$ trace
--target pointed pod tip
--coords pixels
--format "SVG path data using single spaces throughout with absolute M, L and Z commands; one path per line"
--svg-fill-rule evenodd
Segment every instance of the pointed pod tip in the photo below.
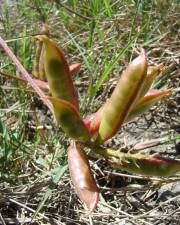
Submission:
M 89 205 L 90 210 L 91 212 L 94 211 L 95 207 L 96 208 L 99 201 L 99 191 L 98 191 L 94 193 L 94 197 Z
M 167 88 L 169 89 L 162 90 L 162 93 L 165 95 L 172 93 L 173 88 L 172 90 L 172 88 Z
M 164 96 L 172 92 L 172 89 L 170 88 L 162 90 L 156 89 L 150 89 L 145 96 L 145 97 L 152 96 Z
M 148 63 L 148 59 L 145 51 L 142 47 L 140 50 L 140 54 L 133 60 L 132 61 L 129 65 L 128 67 L 132 66 L 131 67 L 137 68 L 143 72 L 143 77 L 145 78 L 147 73 Z
M 82 188 L 84 189 L 79 190 L 76 188 L 77 193 L 82 202 L 84 202 L 88 207 L 90 211 L 90 212 L 94 211 L 97 206 L 97 205 L 99 201 L 99 189 L 95 190 L 91 190 L 87 188 Z
M 146 64 L 147 64 L 148 58 L 147 60 L 147 56 L 145 50 L 146 49 L 141 48 L 140 51 L 140 55 L 139 55 L 142 59 L 143 57 L 146 62 Z M 147 66 L 147 65 L 146 65 L 146 66 Z
M 77 64 L 72 64 L 69 68 L 70 74 L 72 75 L 80 70 L 81 66 L 81 63 L 75 63 Z

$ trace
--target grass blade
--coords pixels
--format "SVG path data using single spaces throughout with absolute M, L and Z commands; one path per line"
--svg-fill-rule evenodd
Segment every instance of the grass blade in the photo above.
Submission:
M 53 175 L 53 179 L 52 180 L 54 184 L 57 184 L 67 169 L 69 167 L 66 165 L 62 166 L 61 166 L 52 170 L 51 171 Z M 38 207 L 35 212 L 33 216 L 33 220 L 35 218 L 37 214 L 39 214 L 40 211 L 43 207 L 45 203 L 51 195 L 53 191 L 53 185 L 50 184 L 45 193 L 42 200 L 41 201 L 38 206 Z

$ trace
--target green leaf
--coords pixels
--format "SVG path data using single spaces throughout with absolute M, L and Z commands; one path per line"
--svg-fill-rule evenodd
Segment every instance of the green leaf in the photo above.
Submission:
M 68 166 L 69 165 L 65 165 L 61 166 L 51 170 L 51 172 L 53 175 L 53 183 L 58 184 L 58 183 L 65 172 L 67 170 Z

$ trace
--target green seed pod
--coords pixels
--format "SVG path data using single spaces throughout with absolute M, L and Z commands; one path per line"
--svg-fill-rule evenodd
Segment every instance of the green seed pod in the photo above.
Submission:
M 98 202 L 99 198 L 99 190 L 96 184 L 96 182 L 92 174 L 91 170 L 87 156 L 85 152 L 80 145 L 74 144 L 68 148 L 68 164 L 71 178 L 76 191 L 81 200 L 86 204 L 87 204 L 91 211 L 95 208 Z
M 76 92 L 71 78 L 70 70 L 63 53 L 62 52 L 53 41 L 46 36 L 44 35 L 39 35 L 35 37 L 43 42 L 45 47 L 44 60 L 45 70 L 47 79 L 49 86 L 51 92 L 53 97 L 59 98 L 69 102 L 75 106 L 78 111 L 79 111 L 79 105 Z
M 47 81 L 45 70 L 44 61 L 45 47 L 43 43 L 41 50 L 41 52 L 39 60 L 39 79 L 43 81 Z
M 33 65 L 33 69 L 32 74 L 35 78 L 39 79 L 40 78 L 39 71 L 39 61 L 41 53 L 43 43 L 39 41 L 40 42 L 37 42 L 36 46 L 35 59 Z
M 143 86 L 141 90 L 140 97 L 140 98 L 144 96 L 148 91 L 151 87 L 155 78 L 159 75 L 163 67 L 163 66 L 161 63 L 160 65 L 154 66 L 152 66 L 148 67 L 147 71 L 147 75 Z
M 149 156 L 141 154 L 130 154 L 124 153 L 124 156 L 123 153 L 119 159 L 115 158 L 109 163 L 116 167 L 129 172 L 132 173 L 148 176 L 171 176 L 175 174 L 180 171 L 180 161 L 178 160 L 171 159 L 154 155 L 149 155 Z
M 149 90 L 156 76 L 158 76 L 161 71 L 163 67 L 162 65 L 158 65 L 156 66 L 148 67 L 146 79 L 145 78 L 144 84 L 139 95 L 140 100 L 138 99 L 137 98 L 137 103 L 135 103 L 133 108 L 132 109 L 129 113 L 127 118 L 126 118 L 124 122 L 126 123 L 132 120 L 136 117 L 139 116 L 149 109 L 157 102 L 163 97 L 171 91 L 168 89 L 163 91 L 153 90 L 147 91 Z M 103 111 L 108 103 L 107 101 L 97 112 L 90 116 L 88 116 L 84 119 L 85 125 L 86 123 L 88 127 L 91 134 L 95 134 L 98 130 L 103 116 Z M 148 91 L 148 94 L 144 97 L 144 96 Z
M 147 59 L 144 51 L 142 51 L 139 57 L 138 57 L 131 62 L 127 68 L 123 73 L 120 78 L 116 87 L 107 103 L 103 111 L 102 121 L 101 121 L 99 129 L 99 133 L 98 142 L 102 142 L 110 138 L 114 135 L 115 135 L 123 123 L 127 116 L 129 111 L 131 110 L 134 104 L 139 97 L 140 93 L 146 77 L 147 69 Z
M 132 120 L 141 115 L 148 110 L 154 105 L 162 98 L 166 95 L 170 93 L 171 91 L 171 89 L 167 89 L 162 91 L 160 90 L 152 89 L 140 100 L 139 100 L 129 113 L 127 118 L 125 119 L 125 123 L 132 121 Z
M 47 92 L 49 91 L 49 87 L 48 82 L 44 81 L 40 79 L 34 79 L 34 80 L 38 86 L 42 89 Z M 72 75 L 77 72 L 79 71 L 81 64 L 79 63 L 75 63 L 77 64 L 72 64 L 69 68 L 71 76 Z
M 44 48 L 43 43 L 42 41 L 38 41 L 37 44 L 36 50 L 34 63 L 33 67 L 33 71 L 32 73 L 34 77 L 43 81 L 46 81 L 46 78 L 44 66 Z M 50 35 L 50 34 L 48 26 L 45 24 L 43 24 L 41 28 L 40 34 L 42 35 L 46 35 L 48 38 Z
M 76 108 L 70 103 L 64 100 L 59 99 L 50 97 L 48 97 L 48 99 L 52 104 L 54 109 L 54 113 L 57 121 L 67 135 L 76 140 L 82 142 L 89 142 L 90 140 L 90 135 L 88 129 L 81 118 L 80 117 L 78 112 Z

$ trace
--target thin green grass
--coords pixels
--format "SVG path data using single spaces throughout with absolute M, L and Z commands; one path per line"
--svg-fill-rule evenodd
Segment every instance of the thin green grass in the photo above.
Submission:
M 102 85 L 109 77 L 114 67 L 117 63 L 125 54 L 133 44 L 138 37 L 142 32 L 143 30 L 146 26 L 146 24 L 145 24 L 140 31 L 136 33 L 136 34 L 127 44 L 120 52 L 116 57 L 115 59 L 106 66 L 104 71 L 103 74 L 102 74 L 97 82 L 97 84 L 91 88 L 90 89 L 89 94 L 89 98 L 92 99 L 96 94 Z

